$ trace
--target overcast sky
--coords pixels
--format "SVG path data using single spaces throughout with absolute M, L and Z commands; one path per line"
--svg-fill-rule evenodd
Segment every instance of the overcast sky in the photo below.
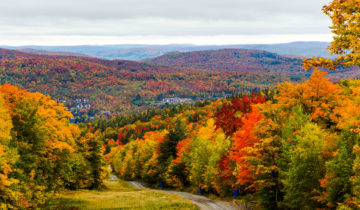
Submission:
M 152 44 L 186 43 L 197 44 L 232 44 L 255 43 L 275 43 L 295 41 L 331 41 L 331 34 L 329 29 L 330 19 L 322 13 L 321 9 L 329 0 L 197 0 L 0 0 L 0 45 L 69 45 L 92 44 L 121 44 L 125 43 Z

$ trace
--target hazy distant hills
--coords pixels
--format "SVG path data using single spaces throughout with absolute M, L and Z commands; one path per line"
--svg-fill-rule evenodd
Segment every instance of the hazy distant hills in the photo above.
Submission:
M 39 49 L 26 48 L 24 49 L 20 49 L 19 51 L 32 54 L 44 55 L 48 55 L 63 56 L 76 56 L 89 57 L 88 55 L 76 53 L 70 52 L 52 51 L 41 50 Z
M 71 46 L 22 46 L 18 47 L 8 46 L 0 46 L 0 47 L 10 49 L 26 49 L 43 50 L 53 52 L 67 52 L 101 58 L 115 60 L 113 59 L 132 60 L 137 61 L 149 58 L 160 56 L 174 51 L 183 52 L 210 50 L 214 50 L 227 48 L 263 50 L 281 55 L 290 55 L 290 57 L 298 56 L 309 57 L 317 56 L 330 57 L 326 49 L 330 43 L 324 42 L 291 42 L 293 43 L 277 44 L 267 44 L 245 45 L 229 45 L 207 46 L 185 45 L 105 45 Z M 34 51 L 30 53 L 37 53 Z

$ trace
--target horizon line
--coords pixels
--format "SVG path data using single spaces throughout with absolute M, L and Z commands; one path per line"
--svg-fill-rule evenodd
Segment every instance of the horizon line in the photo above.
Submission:
M 42 46 L 46 47 L 67 46 L 90 46 L 133 45 L 145 45 L 164 46 L 179 45 L 202 46 L 214 46 L 237 45 L 283 44 L 297 42 L 330 42 L 333 38 L 331 34 L 270 34 L 260 35 L 217 35 L 209 36 L 211 35 L 197 36 L 29 36 L 25 40 L 23 36 L 0 37 L 0 46 L 18 47 L 31 46 Z

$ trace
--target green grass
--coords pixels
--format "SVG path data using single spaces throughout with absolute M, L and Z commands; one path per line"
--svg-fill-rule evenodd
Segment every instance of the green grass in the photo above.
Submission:
M 106 181 L 105 184 L 108 188 L 107 190 L 101 191 L 84 190 L 74 191 L 67 191 L 63 193 L 51 209 L 72 209 L 70 210 L 79 209 L 190 209 L 197 209 L 197 207 L 189 201 L 184 199 L 177 195 L 168 194 L 157 190 L 139 189 L 133 187 L 123 181 Z

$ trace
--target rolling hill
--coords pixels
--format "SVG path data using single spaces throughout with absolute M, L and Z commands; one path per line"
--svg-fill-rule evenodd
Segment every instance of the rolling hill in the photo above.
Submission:
M 173 67 L 192 68 L 200 69 L 217 70 L 245 71 L 248 72 L 274 72 L 279 73 L 299 72 L 302 68 L 302 59 L 284 57 L 277 54 L 264 51 L 241 49 L 221 49 L 219 50 L 195 51 L 182 53 L 178 52 L 174 52 L 151 59 L 147 59 L 142 61 L 149 64 L 167 66 Z
M 312 73 L 301 71 L 301 59 L 293 59 L 262 51 L 248 50 L 226 50 L 185 53 L 175 53 L 157 58 L 147 63 L 123 60 L 106 60 L 90 57 L 63 54 L 59 55 L 27 53 L 15 50 L 0 49 L 0 84 L 8 83 L 33 92 L 41 92 L 66 103 L 70 107 L 74 107 L 78 99 L 87 99 L 92 108 L 79 106 L 92 115 L 103 110 L 111 110 L 113 114 L 146 109 L 150 106 L 154 106 L 165 97 L 175 97 L 190 98 L 196 100 L 211 97 L 222 97 L 229 94 L 272 88 L 277 84 L 286 81 L 299 82 L 304 80 Z M 336 80 L 348 77 L 357 77 L 359 71 L 351 71 L 347 74 L 334 73 L 330 76 Z

